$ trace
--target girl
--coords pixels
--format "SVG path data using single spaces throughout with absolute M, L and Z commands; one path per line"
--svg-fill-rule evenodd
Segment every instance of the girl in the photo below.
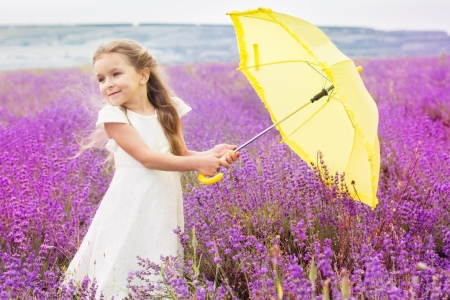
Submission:
M 111 183 L 76 254 L 67 270 L 68 279 L 72 278 L 77 281 L 82 281 L 85 276 L 97 280 L 98 286 L 97 299 L 102 291 L 104 296 L 122 299 L 126 294 L 126 280 L 128 272 L 138 269 L 136 256 L 147 258 L 155 262 L 160 261 L 160 256 L 178 255 L 183 256 L 183 250 L 177 235 L 172 231 L 178 226 L 184 231 L 183 206 L 179 171 L 196 171 L 211 177 L 220 166 L 228 168 L 240 155 L 232 151 L 235 145 L 220 144 L 205 152 L 196 152 L 188 150 L 183 139 L 181 117 L 191 110 L 181 99 L 171 96 L 158 71 L 158 65 L 155 59 L 138 43 L 128 40 L 117 40 L 101 45 L 93 56 L 94 69 L 102 96 L 109 104 L 100 110 L 96 126 L 104 129 L 109 140 L 106 147 L 114 156 L 116 170 Z

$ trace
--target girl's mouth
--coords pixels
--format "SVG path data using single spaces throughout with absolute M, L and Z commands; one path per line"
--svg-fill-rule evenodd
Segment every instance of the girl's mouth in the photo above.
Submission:
M 120 92 L 121 91 L 119 91 L 109 94 L 109 96 L 112 96 Z

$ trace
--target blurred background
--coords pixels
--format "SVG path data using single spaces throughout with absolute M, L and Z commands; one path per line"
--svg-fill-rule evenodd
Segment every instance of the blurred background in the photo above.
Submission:
M 450 52 L 450 22 L 446 14 L 450 9 L 450 1 L 428 0 L 367 1 L 363 0 L 272 1 L 232 0 L 227 1 L 189 0 L 143 1 L 139 0 L 121 1 L 105 0 L 89 1 L 85 0 L 71 1 L 43 0 L 38 5 L 30 0 L 3 0 L 0 5 L 0 70 L 77 67 L 90 65 L 92 54 L 100 43 L 115 38 L 130 38 L 142 43 L 163 64 L 175 64 L 216 61 L 238 61 L 238 52 L 234 29 L 226 12 L 264 7 L 301 18 L 320 27 L 344 54 L 352 58 L 365 57 L 369 58 L 376 57 L 432 56 Z

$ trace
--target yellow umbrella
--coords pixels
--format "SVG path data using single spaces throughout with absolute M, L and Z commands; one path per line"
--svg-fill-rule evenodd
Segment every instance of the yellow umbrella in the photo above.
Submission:
M 267 9 L 260 8 L 255 10 L 229 13 L 235 27 L 240 55 L 240 64 L 239 68 L 247 78 L 267 108 L 274 123 L 265 132 L 274 126 L 279 130 L 284 142 L 304 160 L 309 163 L 316 161 L 318 151 L 322 152 L 331 174 L 345 172 L 345 178 L 353 199 L 360 201 L 374 208 L 378 202 L 376 195 L 379 174 L 380 154 L 377 134 L 378 120 L 377 106 L 364 86 L 354 62 L 339 51 L 323 32 L 315 26 L 303 20 Z M 261 134 L 238 148 L 239 150 Z

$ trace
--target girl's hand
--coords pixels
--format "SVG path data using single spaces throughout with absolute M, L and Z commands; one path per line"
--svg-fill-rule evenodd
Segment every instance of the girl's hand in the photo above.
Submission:
M 217 171 L 219 171 L 221 165 L 227 168 L 230 168 L 230 165 L 227 160 L 223 159 L 219 159 L 223 155 L 220 153 L 217 154 L 198 157 L 198 165 L 197 170 L 199 173 L 209 177 L 211 177 L 215 175 Z
M 230 164 L 231 164 L 237 160 L 240 156 L 240 152 L 235 152 L 232 150 L 230 151 L 221 157 L 221 159 L 225 160 Z
M 240 153 L 238 152 L 234 152 L 233 150 L 239 147 L 235 146 L 237 145 L 219 144 L 214 147 L 211 151 L 212 154 L 221 154 L 221 159 L 227 161 L 230 165 L 234 162 L 240 157 Z
M 217 154 L 221 154 L 221 156 L 225 155 L 226 154 L 234 149 L 238 148 L 236 145 L 220 144 L 218 145 L 217 145 L 213 148 L 210 151 L 210 153 L 214 155 Z

